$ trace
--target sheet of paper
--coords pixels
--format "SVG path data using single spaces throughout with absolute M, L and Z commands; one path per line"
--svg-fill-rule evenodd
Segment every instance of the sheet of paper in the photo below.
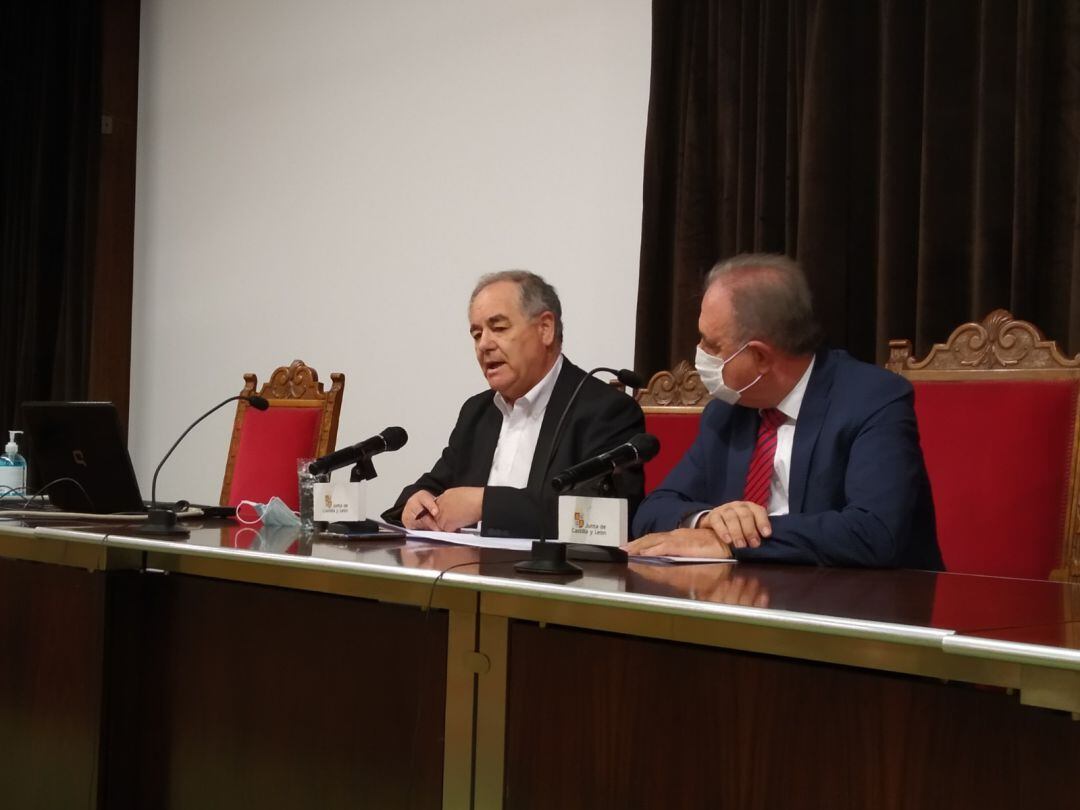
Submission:
M 521 551 L 530 551 L 533 540 L 521 538 L 508 538 L 484 537 L 468 531 L 458 532 L 445 532 L 421 530 L 407 530 L 407 538 L 484 548 L 494 548 Z M 699 557 L 656 556 L 634 556 L 628 561 L 661 564 L 694 564 L 735 563 L 736 559 L 722 559 Z M 381 524 L 391 528 L 399 528 L 390 524 Z
M 484 537 L 476 534 L 461 532 L 446 532 L 419 530 L 407 530 L 407 537 L 411 539 L 421 539 L 439 542 L 485 548 L 507 549 L 519 551 L 529 551 L 533 541 L 529 539 L 515 538 Z
M 734 563 L 738 561 L 732 558 L 723 559 L 700 557 L 660 556 L 643 556 L 633 556 L 629 558 L 629 562 L 657 563 L 668 564 L 702 564 L 725 563 Z

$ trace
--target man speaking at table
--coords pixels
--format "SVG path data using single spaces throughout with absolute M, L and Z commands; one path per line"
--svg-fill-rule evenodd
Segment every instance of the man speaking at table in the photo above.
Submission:
M 548 481 L 551 474 L 618 446 L 645 429 L 641 409 L 631 397 L 596 379 L 587 379 L 568 415 L 549 472 L 547 465 L 555 429 L 573 391 L 586 374 L 562 355 L 563 328 L 560 302 L 554 288 L 535 273 L 514 270 L 486 275 L 477 283 L 469 302 L 469 328 L 478 362 L 490 389 L 465 401 L 443 453 L 432 469 L 403 490 L 396 503 L 383 517 L 413 529 L 452 531 L 481 522 L 483 534 L 513 537 L 556 537 L 557 501 Z M 638 469 L 615 476 L 615 496 L 628 498 L 632 510 L 643 496 L 643 474 Z
M 699 320 L 700 341 L 696 363 L 703 382 L 714 400 L 704 409 L 696 442 L 658 488 L 641 505 L 633 525 L 636 540 L 626 547 L 631 554 L 702 556 L 823 565 L 941 569 L 931 493 L 919 442 L 911 383 L 889 371 L 855 360 L 842 351 L 821 349 L 808 286 L 799 267 L 783 255 L 742 255 L 717 265 L 707 276 Z

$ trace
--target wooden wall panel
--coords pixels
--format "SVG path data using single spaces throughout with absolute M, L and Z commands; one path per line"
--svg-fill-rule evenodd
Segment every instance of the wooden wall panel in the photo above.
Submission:
M 12 808 L 64 808 L 93 807 L 96 800 L 102 682 L 102 645 L 105 608 L 105 575 L 72 568 L 0 558 L 0 805 Z
M 98 213 L 96 227 L 95 274 L 92 297 L 91 352 L 88 393 L 91 399 L 113 401 L 117 406 L 122 424 L 126 426 L 128 415 L 131 342 L 135 202 L 136 146 L 138 103 L 140 0 L 102 0 L 101 99 L 103 123 L 99 154 Z
M 1077 807 L 1075 772 L 1080 759 L 1080 724 L 1061 713 L 1021 706 L 1014 695 L 916 678 L 707 648 L 515 622 L 511 625 L 507 730 L 506 808 L 600 808 L 653 807 L 890 809 L 947 808 Z
M 326 595 L 174 575 L 134 574 L 114 591 L 110 683 L 111 728 L 106 789 L 109 807 L 410 808 L 439 807 L 441 802 L 447 622 L 445 612 L 426 615 L 419 609 Z

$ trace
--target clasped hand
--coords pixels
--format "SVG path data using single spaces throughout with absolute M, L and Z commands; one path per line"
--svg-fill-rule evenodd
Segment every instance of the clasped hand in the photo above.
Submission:
M 427 490 L 421 490 L 415 493 L 407 500 L 402 513 L 402 523 L 408 529 L 416 529 L 433 531 L 456 532 L 462 528 L 476 523 L 481 519 L 483 504 L 483 487 L 455 487 L 447 490 L 437 497 Z
M 771 536 L 771 526 L 765 508 L 755 502 L 741 501 L 734 501 L 719 506 L 702 516 L 696 528 L 712 529 L 720 543 L 737 548 L 758 547 L 764 538 Z
M 694 528 L 681 528 L 668 532 L 651 533 L 628 544 L 624 547 L 630 555 L 715 557 L 723 560 L 732 556 L 732 548 L 755 548 L 771 535 L 771 526 L 765 509 L 758 504 L 746 501 L 735 501 L 721 505 L 702 515 Z

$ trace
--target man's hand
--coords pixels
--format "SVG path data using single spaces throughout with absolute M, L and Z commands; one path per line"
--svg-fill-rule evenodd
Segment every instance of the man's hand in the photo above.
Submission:
M 711 529 L 684 529 L 667 532 L 652 533 L 629 543 L 623 547 L 629 555 L 712 557 L 725 560 L 733 555 L 728 544 L 722 543 Z
M 697 525 L 698 529 L 709 529 L 714 532 L 720 542 L 739 548 L 749 547 L 754 548 L 760 546 L 762 539 L 767 538 L 771 535 L 771 527 L 766 510 L 757 503 L 742 501 L 735 501 L 720 505 L 701 517 Z
M 463 527 L 477 523 L 482 518 L 484 487 L 455 487 L 447 490 L 436 499 L 436 503 L 438 511 L 435 517 L 440 531 L 451 532 L 457 532 Z
M 436 497 L 430 492 L 423 489 L 415 493 L 407 500 L 402 512 L 402 522 L 406 529 L 416 529 L 433 531 L 438 529 L 437 519 L 440 512 Z

